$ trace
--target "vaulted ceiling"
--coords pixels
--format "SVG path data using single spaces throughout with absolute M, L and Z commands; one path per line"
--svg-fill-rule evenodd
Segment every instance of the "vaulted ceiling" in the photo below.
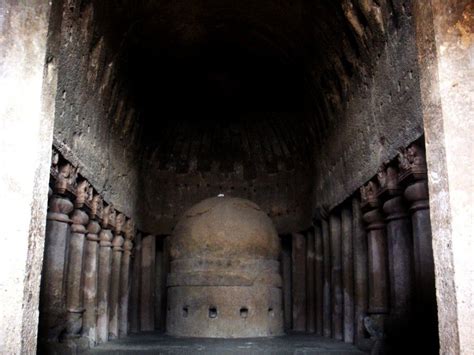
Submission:
M 156 1 L 146 0 L 120 0 L 111 7 L 103 1 L 97 4 L 99 15 L 109 18 L 109 40 L 113 42 L 122 66 L 123 75 L 144 125 L 144 138 L 149 156 L 158 159 L 160 168 L 184 171 L 195 168 L 206 171 L 216 162 L 222 171 L 233 170 L 233 162 L 242 162 L 252 176 L 252 167 L 263 162 L 269 171 L 292 168 L 296 164 L 306 164 L 311 160 L 312 154 L 342 113 L 354 80 L 368 80 L 372 65 L 384 43 L 388 27 L 397 27 L 397 14 L 406 11 L 400 1 L 360 0 L 317 0 L 309 1 L 259 0 Z

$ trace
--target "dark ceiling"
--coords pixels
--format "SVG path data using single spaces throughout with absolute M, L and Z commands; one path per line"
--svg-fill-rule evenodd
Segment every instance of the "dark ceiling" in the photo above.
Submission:
M 109 37 L 120 57 L 123 79 L 143 121 L 144 138 L 151 153 L 163 160 L 188 160 L 201 154 L 211 160 L 221 160 L 223 164 L 230 159 L 252 159 L 253 152 L 245 146 L 257 140 L 268 140 L 262 144 L 262 154 L 273 155 L 276 161 L 283 157 L 288 160 L 304 162 L 310 161 L 313 149 L 324 141 L 324 137 L 344 108 L 351 84 L 356 76 L 360 79 L 370 73 L 372 62 L 384 41 L 385 26 L 396 26 L 396 16 L 390 16 L 394 6 L 403 6 L 393 0 L 385 7 L 389 13 L 383 13 L 376 0 L 315 0 L 311 1 L 259 0 L 178 0 L 174 1 L 120 0 L 112 3 L 98 1 L 99 15 L 106 16 L 110 23 Z M 188 142 L 189 148 L 183 148 L 179 141 Z M 385 24 L 384 19 L 391 17 L 391 23 Z M 200 146 L 193 150 L 192 144 Z M 164 168 L 167 162 L 159 164 Z

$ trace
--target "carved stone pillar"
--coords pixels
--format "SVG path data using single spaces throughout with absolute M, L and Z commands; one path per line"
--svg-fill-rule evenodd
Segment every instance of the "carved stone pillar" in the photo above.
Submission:
M 386 316 L 389 310 L 389 305 L 388 292 L 389 294 L 388 278 L 387 243 L 385 233 L 385 220 L 383 215 L 379 208 L 379 203 L 377 197 L 378 189 L 376 184 L 371 181 L 365 187 L 361 188 L 362 207 L 365 212 L 363 218 L 366 225 L 368 245 L 369 302 L 368 307 L 368 312 L 370 316 L 366 323 L 366 330 L 370 327 L 380 329 L 377 333 L 374 340 L 379 340 L 382 336 L 385 326 Z
M 139 231 L 136 238 L 135 247 L 133 250 L 132 273 L 132 282 L 130 298 L 130 309 L 129 313 L 130 327 L 130 332 L 135 333 L 140 332 L 140 302 L 141 280 L 141 243 L 142 235 Z
M 163 309 L 162 305 L 165 300 L 164 296 L 166 288 L 166 277 L 168 273 L 164 269 L 164 238 L 160 238 L 156 244 L 156 251 L 155 274 L 155 298 L 154 302 L 155 322 L 155 330 L 166 330 L 166 323 L 163 328 L 162 320 L 166 318 L 166 307 L 163 313 Z
M 67 318 L 66 338 L 70 339 L 79 338 L 82 328 L 82 316 L 84 311 L 83 304 L 83 298 L 82 277 L 85 235 L 87 231 L 86 226 L 90 220 L 85 210 L 85 203 L 90 192 L 90 184 L 85 180 L 77 184 L 75 191 L 76 197 L 74 204 L 75 208 L 72 217 L 71 236 L 69 246 L 68 271 L 67 278 L 67 307 L 68 311 Z
M 426 306 L 429 304 L 429 308 L 435 309 L 434 286 L 434 268 L 431 239 L 431 229 L 429 213 L 427 182 L 425 181 L 419 181 L 407 187 L 405 191 L 405 196 L 412 204 L 410 208 L 412 219 L 414 242 L 415 270 L 417 289 L 419 290 L 418 295 L 420 303 Z
M 84 256 L 83 274 L 84 282 L 84 310 L 82 335 L 88 339 L 90 347 L 94 345 L 97 339 L 97 330 L 96 326 L 97 320 L 97 298 L 98 276 L 99 240 L 99 233 L 101 228 L 99 222 L 102 217 L 102 211 L 103 207 L 101 195 L 95 195 L 91 203 L 91 210 L 89 216 L 89 223 L 87 227 L 87 232 Z
M 416 144 L 412 144 L 408 149 L 402 151 L 399 156 L 400 174 L 399 179 L 401 184 L 405 186 L 404 197 L 409 201 L 410 205 L 409 209 L 411 216 L 413 236 L 415 280 L 416 288 L 416 310 L 417 324 L 422 328 L 422 332 L 421 336 L 428 342 L 437 344 L 438 333 L 437 328 L 437 315 L 434 266 L 428 192 L 427 179 L 427 172 L 424 152 L 421 147 Z M 433 345 L 433 351 L 437 350 Z
M 116 339 L 119 335 L 119 301 L 121 270 L 121 266 L 123 250 L 124 239 L 122 235 L 125 222 L 125 215 L 119 213 L 116 218 L 115 233 L 112 243 L 112 247 L 113 251 L 112 256 L 111 281 L 109 303 L 109 339 Z
M 368 255 L 367 238 L 363 222 L 360 202 L 358 198 L 353 198 L 352 203 L 352 222 L 354 269 L 354 290 L 355 332 L 356 344 L 361 344 L 365 338 L 365 332 L 364 321 L 363 321 L 367 314 L 368 304 Z
M 333 212 L 329 216 L 330 244 L 331 242 L 331 281 L 332 309 L 332 337 L 338 340 L 343 340 L 343 305 L 342 282 L 342 262 L 341 239 L 341 221 L 340 216 Z
M 284 328 L 285 332 L 290 332 L 292 329 L 292 251 L 292 240 L 291 235 L 281 236 L 281 242 L 282 246 L 281 251 L 281 261 L 280 266 L 282 271 L 283 291 L 284 317 Z
M 120 283 L 119 322 L 119 336 L 124 338 L 128 333 L 128 313 L 130 289 L 130 262 L 133 246 L 133 241 L 135 234 L 135 227 L 132 219 L 128 219 L 124 228 L 125 240 L 123 248 L 124 250 L 122 260 L 120 276 Z
M 155 274 L 156 240 L 154 235 L 148 235 L 142 239 L 142 246 L 141 253 L 142 251 L 141 266 L 141 282 L 140 321 L 141 331 L 150 331 L 154 330 L 154 309 Z
M 292 296 L 293 306 L 292 304 L 293 316 L 293 330 L 302 332 L 306 330 L 306 244 L 305 235 L 298 233 L 292 233 L 292 284 L 293 282 Z
M 49 201 L 46 229 L 44 259 L 41 283 L 40 304 L 40 315 L 39 334 L 42 340 L 51 341 L 58 341 L 59 337 L 65 328 L 67 311 L 66 306 L 66 271 L 67 250 L 69 239 L 71 221 L 68 215 L 73 209 L 73 205 L 68 196 L 66 196 L 68 180 L 73 174 L 73 168 L 69 163 L 61 166 L 57 175 L 53 190 L 53 194 Z
M 384 217 L 379 208 L 379 203 L 377 197 L 378 189 L 374 182 L 369 182 L 367 186 L 361 189 L 362 205 L 364 212 L 363 219 L 366 225 L 368 244 L 368 260 L 369 282 L 369 304 L 368 312 L 371 314 L 386 314 L 388 311 L 388 280 L 387 245 L 385 233 L 385 222 Z
M 322 211 L 321 216 L 322 239 L 323 245 L 324 262 L 323 265 L 323 335 L 326 337 L 331 337 L 332 322 L 331 311 L 332 304 L 331 301 L 331 249 L 330 245 L 329 224 L 327 220 L 327 214 L 325 214 L 325 211 Z
M 97 342 L 100 343 L 107 342 L 109 332 L 108 328 L 109 322 L 109 296 L 110 284 L 112 243 L 113 236 L 111 230 L 114 227 L 116 215 L 113 206 L 111 205 L 105 207 L 103 214 L 102 229 L 99 235 L 100 240 L 99 249 L 99 265 L 97 299 L 98 297 L 97 324 Z
M 314 333 L 315 331 L 315 276 L 314 272 L 315 270 L 314 266 L 315 262 L 315 252 L 314 248 L 315 246 L 314 233 L 312 229 L 306 233 L 306 297 L 306 331 L 310 333 Z
M 403 341 L 410 333 L 412 307 L 413 297 L 413 264 L 412 260 L 413 246 L 411 229 L 411 225 L 405 201 L 400 195 L 401 191 L 398 185 L 398 173 L 394 167 L 390 166 L 387 167 L 383 166 L 378 173 L 379 184 L 381 189 L 379 193 L 380 199 L 386 200 L 383 206 L 383 210 L 386 217 L 390 284 L 390 312 L 389 323 L 387 327 L 388 336 L 395 347 Z
M 343 296 L 343 315 L 344 341 L 348 343 L 353 343 L 354 339 L 354 273 L 353 266 L 354 266 L 353 253 L 352 215 L 350 206 L 343 206 L 341 213 L 342 245 L 342 262 Z
M 315 307 L 316 327 L 316 331 L 317 335 L 322 336 L 323 334 L 323 282 L 324 270 L 323 243 L 321 229 L 319 223 L 314 226 L 315 244 Z

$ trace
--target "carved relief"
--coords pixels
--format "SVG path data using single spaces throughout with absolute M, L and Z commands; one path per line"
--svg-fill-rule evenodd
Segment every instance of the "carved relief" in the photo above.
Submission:
M 377 172 L 377 178 L 380 188 L 382 189 L 386 188 L 387 184 L 387 173 L 386 169 L 387 169 L 386 165 L 384 162 L 379 168 Z
M 427 170 L 425 153 L 424 149 L 417 144 L 413 143 L 408 148 L 399 150 L 398 160 L 400 169 L 400 175 L 402 179 L 411 174 L 413 174 L 415 178 L 423 177 L 426 174 Z
M 59 152 L 53 147 L 52 151 L 51 166 L 51 174 L 55 180 L 57 178 L 59 171 L 58 165 L 59 163 Z
M 401 190 L 398 183 L 398 173 L 397 169 L 388 163 L 382 164 L 377 173 L 377 179 L 380 187 L 379 191 L 379 195 L 382 194 L 387 193 L 390 195 L 396 195 L 400 194 Z
M 115 227 L 115 234 L 117 235 L 121 235 L 123 230 L 124 224 L 125 226 L 126 217 L 124 214 L 120 213 L 119 213 L 116 218 Z
M 363 205 L 372 205 L 377 206 L 378 202 L 377 196 L 379 189 L 376 183 L 372 181 L 368 181 L 367 185 L 360 187 L 361 203 Z
M 131 241 L 134 239 L 135 233 L 135 224 L 133 220 L 132 219 L 128 219 L 125 224 L 124 230 L 125 238 L 130 241 Z
M 103 200 L 101 196 L 97 194 L 93 196 L 91 203 L 91 208 L 90 215 L 91 219 L 102 219 L 103 207 Z
M 87 200 L 89 199 L 91 186 L 87 180 L 83 180 L 76 185 L 75 192 L 76 197 L 75 202 L 75 207 L 78 208 L 82 208 Z
M 115 223 L 116 216 L 116 212 L 112 204 L 110 204 L 105 207 L 103 211 L 102 224 L 102 228 L 105 229 L 109 229 L 114 227 Z
M 70 182 L 71 177 L 75 180 L 76 173 L 75 172 L 76 169 L 69 163 L 65 163 L 61 165 L 60 165 L 58 169 L 58 172 L 54 188 L 54 191 L 59 194 L 65 194 L 65 193 Z

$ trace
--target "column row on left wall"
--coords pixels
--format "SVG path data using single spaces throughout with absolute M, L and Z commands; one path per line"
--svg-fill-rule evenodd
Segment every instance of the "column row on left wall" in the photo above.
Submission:
M 133 220 L 115 209 L 112 203 L 107 203 L 100 194 L 80 173 L 77 168 L 65 159 L 57 150 L 53 148 L 49 192 L 45 247 L 40 296 L 39 343 L 39 352 L 47 354 L 69 352 L 90 347 L 125 335 L 129 332 L 128 309 L 131 280 L 130 273 L 134 237 L 137 233 Z

